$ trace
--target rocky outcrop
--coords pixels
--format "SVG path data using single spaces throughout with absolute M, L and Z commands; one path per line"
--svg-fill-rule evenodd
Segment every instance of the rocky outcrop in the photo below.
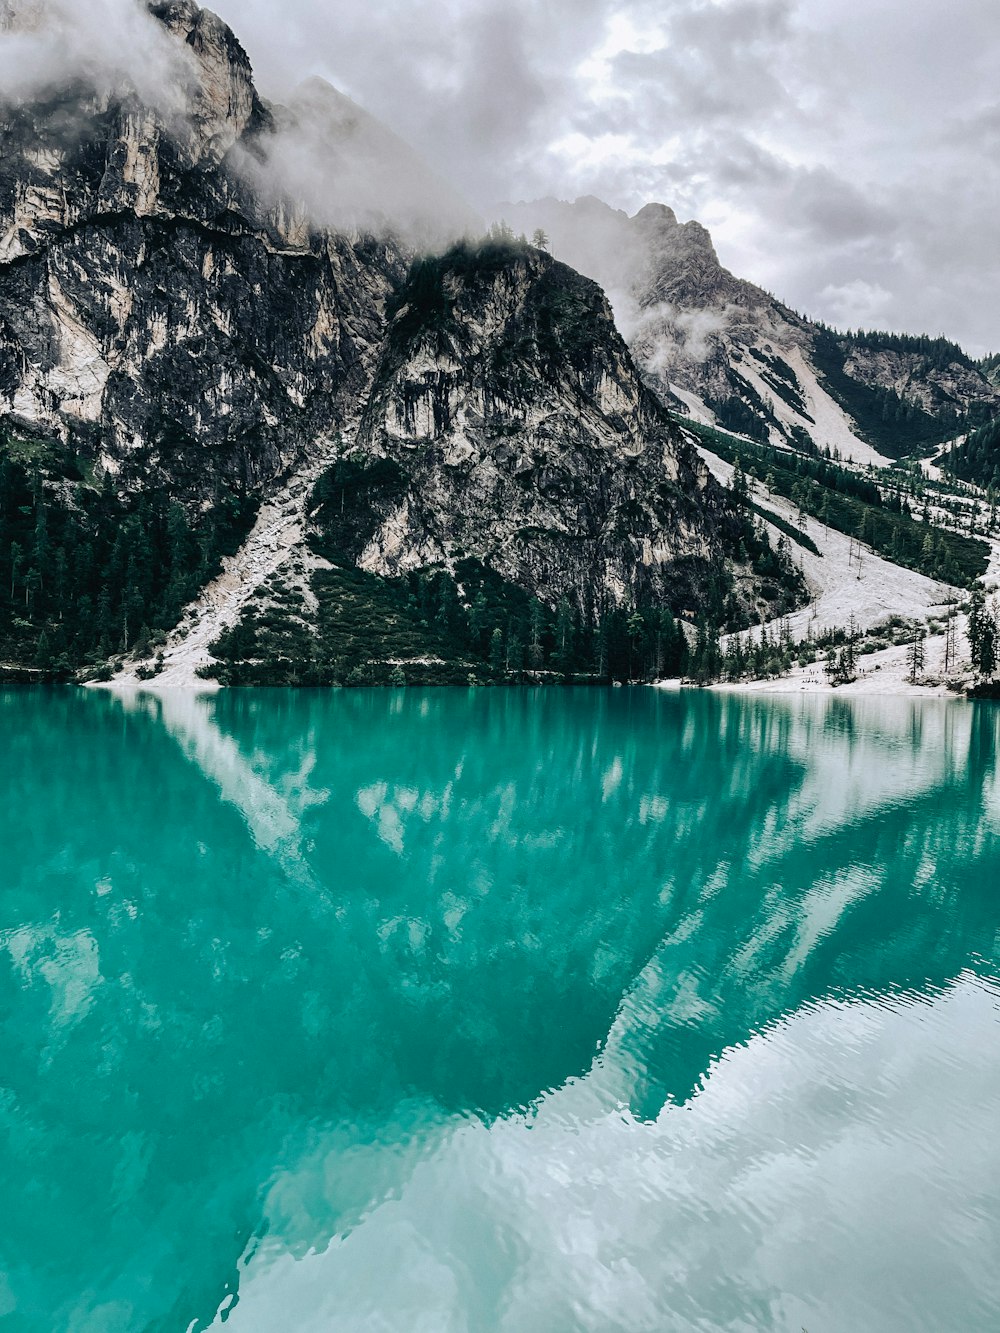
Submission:
M 0 412 L 16 427 L 66 438 L 124 485 L 140 487 L 157 477 L 183 494 L 210 493 L 218 478 L 242 487 L 259 485 L 288 465 L 299 453 L 343 428 L 367 382 L 384 325 L 384 302 L 406 268 L 398 245 L 306 227 L 296 202 L 252 191 L 240 164 L 265 158 L 274 122 L 256 94 L 246 53 L 220 19 L 185 0 L 152 8 L 177 45 L 188 86 L 182 116 L 144 106 L 129 89 L 67 91 L 40 104 L 8 109 L 0 125 Z
M 995 410 L 1000 404 L 1000 394 L 978 367 L 956 349 L 946 352 L 937 360 L 915 347 L 893 346 L 891 337 L 886 339 L 887 346 L 867 345 L 848 336 L 844 343 L 844 372 L 853 379 L 872 388 L 890 389 L 900 397 L 916 403 L 932 416 L 951 409 L 966 412 L 979 405 Z
M 569 595 L 586 618 L 611 606 L 701 602 L 698 580 L 736 544 L 734 510 L 695 452 L 643 384 L 614 322 L 605 297 L 595 284 L 530 246 L 461 249 L 418 265 L 401 295 L 355 445 L 338 466 L 356 501 L 341 522 L 336 513 L 337 476 L 331 479 L 334 539 L 362 569 L 390 577 L 472 555 L 550 605 Z

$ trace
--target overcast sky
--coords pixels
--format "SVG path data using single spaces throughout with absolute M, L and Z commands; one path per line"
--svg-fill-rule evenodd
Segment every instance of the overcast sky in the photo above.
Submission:
M 682 220 L 695 217 L 711 229 L 723 262 L 808 314 L 842 324 L 947 333 L 977 353 L 1000 348 L 1000 266 L 996 259 L 1000 187 L 1000 4 L 992 0 L 758 0 L 440 0 L 432 6 L 408 0 L 281 0 L 211 0 L 244 40 L 265 96 L 279 97 L 301 77 L 322 73 L 411 142 L 483 210 L 499 200 L 592 193 L 631 212 L 653 199 L 672 205 Z

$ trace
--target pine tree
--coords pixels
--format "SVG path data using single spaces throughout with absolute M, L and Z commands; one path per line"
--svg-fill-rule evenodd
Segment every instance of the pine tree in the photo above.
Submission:
M 744 506 L 749 501 L 749 491 L 746 474 L 744 470 L 741 457 L 737 455 L 732 478 L 731 488 L 737 504 Z
M 972 669 L 979 679 L 992 680 L 997 668 L 999 617 L 995 601 L 987 608 L 982 590 L 977 588 L 973 595 L 970 609 L 968 631 Z
M 855 617 L 852 613 L 849 624 L 847 642 L 843 651 L 841 658 L 845 680 L 855 680 L 855 647 L 857 636 L 857 626 Z
M 997 668 L 997 626 L 995 617 L 991 615 L 987 617 L 983 630 L 980 652 L 979 673 L 985 680 L 992 680 Z
M 37 668 L 43 671 L 50 670 L 52 663 L 52 655 L 50 642 L 47 633 L 43 630 L 39 637 L 35 657 L 35 664 Z
M 629 681 L 635 679 L 635 669 L 634 665 L 636 650 L 645 628 L 643 616 L 634 610 L 628 617 L 627 626 L 627 632 L 629 644 Z
M 490 642 L 490 664 L 494 674 L 499 676 L 503 673 L 505 661 L 504 638 L 502 629 L 497 627 L 493 630 Z
M 505 660 L 506 669 L 510 674 L 518 675 L 522 672 L 524 664 L 524 645 L 515 631 L 510 632 L 507 642 Z
M 944 667 L 945 675 L 949 674 L 955 664 L 956 652 L 956 621 L 954 605 L 949 604 L 946 617 L 945 636 Z
M 486 598 L 481 586 L 477 591 L 468 612 L 468 618 L 469 632 L 473 649 L 482 654 L 487 648 L 486 636 L 488 628 L 488 608 Z
M 552 659 L 556 669 L 565 675 L 569 674 L 572 668 L 574 657 L 575 624 L 572 608 L 567 598 L 562 597 L 557 607 L 555 627 L 555 651 Z
M 973 671 L 979 674 L 981 669 L 983 637 L 986 622 L 985 597 L 981 588 L 976 587 L 971 594 L 967 631 L 970 649 L 970 658 Z
M 925 635 L 922 627 L 914 629 L 908 654 L 909 678 L 911 684 L 915 684 L 919 675 L 923 673 L 925 662 Z
M 11 543 L 10 552 L 10 602 L 14 604 L 15 592 L 23 559 L 23 549 L 17 541 Z
M 528 656 L 528 662 L 531 669 L 538 672 L 544 664 L 544 650 L 542 641 L 545 627 L 545 610 L 541 602 L 536 598 L 531 602 Z

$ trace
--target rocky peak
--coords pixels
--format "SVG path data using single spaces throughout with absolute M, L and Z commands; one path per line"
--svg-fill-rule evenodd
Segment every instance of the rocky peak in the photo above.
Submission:
M 136 42 L 126 79 L 105 37 L 76 76 L 0 111 L 0 417 L 13 437 L 41 441 L 63 472 L 45 478 L 73 498 L 58 523 L 75 531 L 73 511 L 97 514 L 95 495 L 109 497 L 100 539 L 115 547 L 115 512 L 141 514 L 149 496 L 167 527 L 182 513 L 193 539 L 177 558 L 173 589 L 151 590 L 140 613 L 128 578 L 86 574 L 75 594 L 111 607 L 97 637 L 81 612 L 78 652 L 108 649 L 113 635 L 161 624 L 180 596 L 191 597 L 238 530 L 247 540 L 225 577 L 238 582 L 240 605 L 294 547 L 306 578 L 307 495 L 332 464 L 323 521 L 330 556 L 384 577 L 443 566 L 459 577 L 460 552 L 551 608 L 568 596 L 588 625 L 607 607 L 702 605 L 746 525 L 640 378 L 599 286 L 528 244 L 462 244 L 406 269 L 406 250 L 374 207 L 395 184 L 394 207 L 412 215 L 441 202 L 435 181 L 406 146 L 334 89 L 310 84 L 288 110 L 271 112 L 257 98 L 246 53 L 221 19 L 186 0 L 129 8 Z M 297 193 L 305 179 L 324 186 L 309 200 Z M 285 545 L 276 548 L 273 503 L 280 513 Z M 51 0 L 64 19 L 70 0 Z
M 629 452 L 642 449 L 641 434 L 651 425 L 638 381 L 604 293 L 594 284 L 550 256 L 529 246 L 458 246 L 443 259 L 425 259 L 416 266 L 388 332 L 389 349 L 382 368 L 402 385 L 402 395 L 390 408 L 389 434 L 416 438 L 440 435 L 474 401 L 477 416 L 519 422 L 539 395 L 555 398 L 569 394 L 585 409 L 598 409 L 620 436 L 619 447 Z
M 676 408 L 763 441 L 801 445 L 808 436 L 817 445 L 866 462 L 876 456 L 900 456 L 957 432 L 966 413 L 974 423 L 1000 410 L 1000 399 L 983 366 L 975 366 L 956 348 L 941 347 L 940 340 L 834 333 L 799 316 L 758 286 L 736 277 L 721 264 L 709 232 L 695 220 L 680 224 L 670 207 L 651 203 L 632 217 L 590 198 L 569 204 L 547 199 L 514 207 L 509 219 L 527 231 L 541 225 L 549 234 L 554 252 L 599 282 L 613 295 L 616 313 L 648 383 Z
M 56 103 L 63 110 L 64 135 L 89 133 L 88 119 L 108 109 L 137 102 L 154 114 L 188 161 L 203 166 L 217 164 L 248 129 L 258 104 L 249 58 L 234 34 L 218 16 L 188 0 L 136 5 L 117 40 L 86 26 L 77 29 L 72 10 L 63 2 L 46 5 L 28 0 L 5 0 L 0 13 L 0 27 L 13 36 L 32 35 L 31 62 L 38 68 L 35 84 L 0 91 L 0 106 L 6 104 L 8 115 L 30 101 L 35 119 L 51 120 L 46 103 Z M 68 103 L 74 98 L 78 104 L 72 117 Z
M 643 385 L 598 286 L 530 246 L 460 246 L 439 259 L 419 261 L 400 295 L 354 451 L 342 461 L 327 490 L 349 485 L 365 498 L 347 518 L 326 515 L 337 546 L 367 571 L 388 577 L 470 554 L 552 606 L 568 595 L 584 616 L 646 600 L 696 605 L 708 567 L 724 548 L 733 517 L 699 458 Z
M 648 230 L 661 229 L 671 229 L 679 225 L 674 209 L 657 201 L 646 205 L 636 214 L 633 220 L 640 229 Z
M 10 414 L 22 428 L 73 441 L 105 470 L 138 487 L 149 474 L 174 476 L 177 453 L 188 453 L 182 490 L 211 489 L 219 472 L 258 481 L 282 466 L 288 453 L 337 428 L 343 417 L 342 394 L 364 382 L 363 364 L 382 336 L 384 302 L 400 261 L 392 246 L 358 242 L 302 224 L 301 211 L 291 198 L 259 199 L 239 164 L 272 123 L 254 91 L 250 62 L 235 36 L 216 15 L 184 0 L 134 10 L 146 73 L 168 74 L 182 93 L 182 112 L 142 95 L 138 81 L 103 89 L 80 81 L 0 112 L 0 415 Z M 200 443 L 215 448 L 208 464 L 193 466 Z
M 203 10 L 194 0 L 165 0 L 161 2 L 150 0 L 147 6 L 150 13 L 172 32 L 181 32 L 186 38 L 194 29 Z
M 194 61 L 186 97 L 186 116 L 192 131 L 189 140 L 191 149 L 197 161 L 218 163 L 243 135 L 252 121 L 257 101 L 250 60 L 234 33 L 214 12 L 201 8 L 191 0 L 172 0 L 172 4 L 151 4 L 150 11 L 173 38 L 183 41 Z

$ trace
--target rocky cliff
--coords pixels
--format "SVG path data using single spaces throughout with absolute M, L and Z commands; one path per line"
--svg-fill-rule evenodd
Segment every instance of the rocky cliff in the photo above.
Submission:
M 689 641 L 676 622 L 699 613 L 709 624 L 745 624 L 790 609 L 805 590 L 788 552 L 771 550 L 760 526 L 712 479 L 693 447 L 642 381 L 598 286 L 525 243 L 466 244 L 416 262 L 390 307 L 391 321 L 357 431 L 345 440 L 313 491 L 305 565 L 274 572 L 232 628 L 208 643 L 202 626 L 167 648 L 162 672 L 166 682 L 191 658 L 192 640 L 208 649 L 198 661 L 204 673 L 234 683 L 500 680 L 511 677 L 641 678 L 698 665 L 709 641 Z
M 455 553 L 475 551 L 509 582 L 531 588 L 550 605 L 568 594 L 584 613 L 646 601 L 698 604 L 698 588 L 684 588 L 680 570 L 707 564 L 722 553 L 733 522 L 732 510 L 693 449 L 643 386 L 601 291 L 590 281 L 530 246 L 462 247 L 418 264 L 400 295 L 355 446 L 341 464 L 345 471 L 374 467 L 399 481 L 376 492 L 342 526 L 346 546 L 362 568 L 387 576 L 446 561 Z
M 181 113 L 144 106 L 129 89 L 61 89 L 40 102 L 8 109 L 0 125 L 0 411 L 12 427 L 65 439 L 123 485 L 140 488 L 156 478 L 183 495 L 211 495 L 214 484 L 256 487 L 281 471 L 301 450 L 342 427 L 369 373 L 365 363 L 382 334 L 384 301 L 404 266 L 394 246 L 308 228 L 293 202 L 253 194 L 239 164 L 265 155 L 274 120 L 254 91 L 248 59 L 231 32 L 214 16 L 183 0 L 153 8 L 166 33 L 185 57 L 178 76 L 187 80 Z

